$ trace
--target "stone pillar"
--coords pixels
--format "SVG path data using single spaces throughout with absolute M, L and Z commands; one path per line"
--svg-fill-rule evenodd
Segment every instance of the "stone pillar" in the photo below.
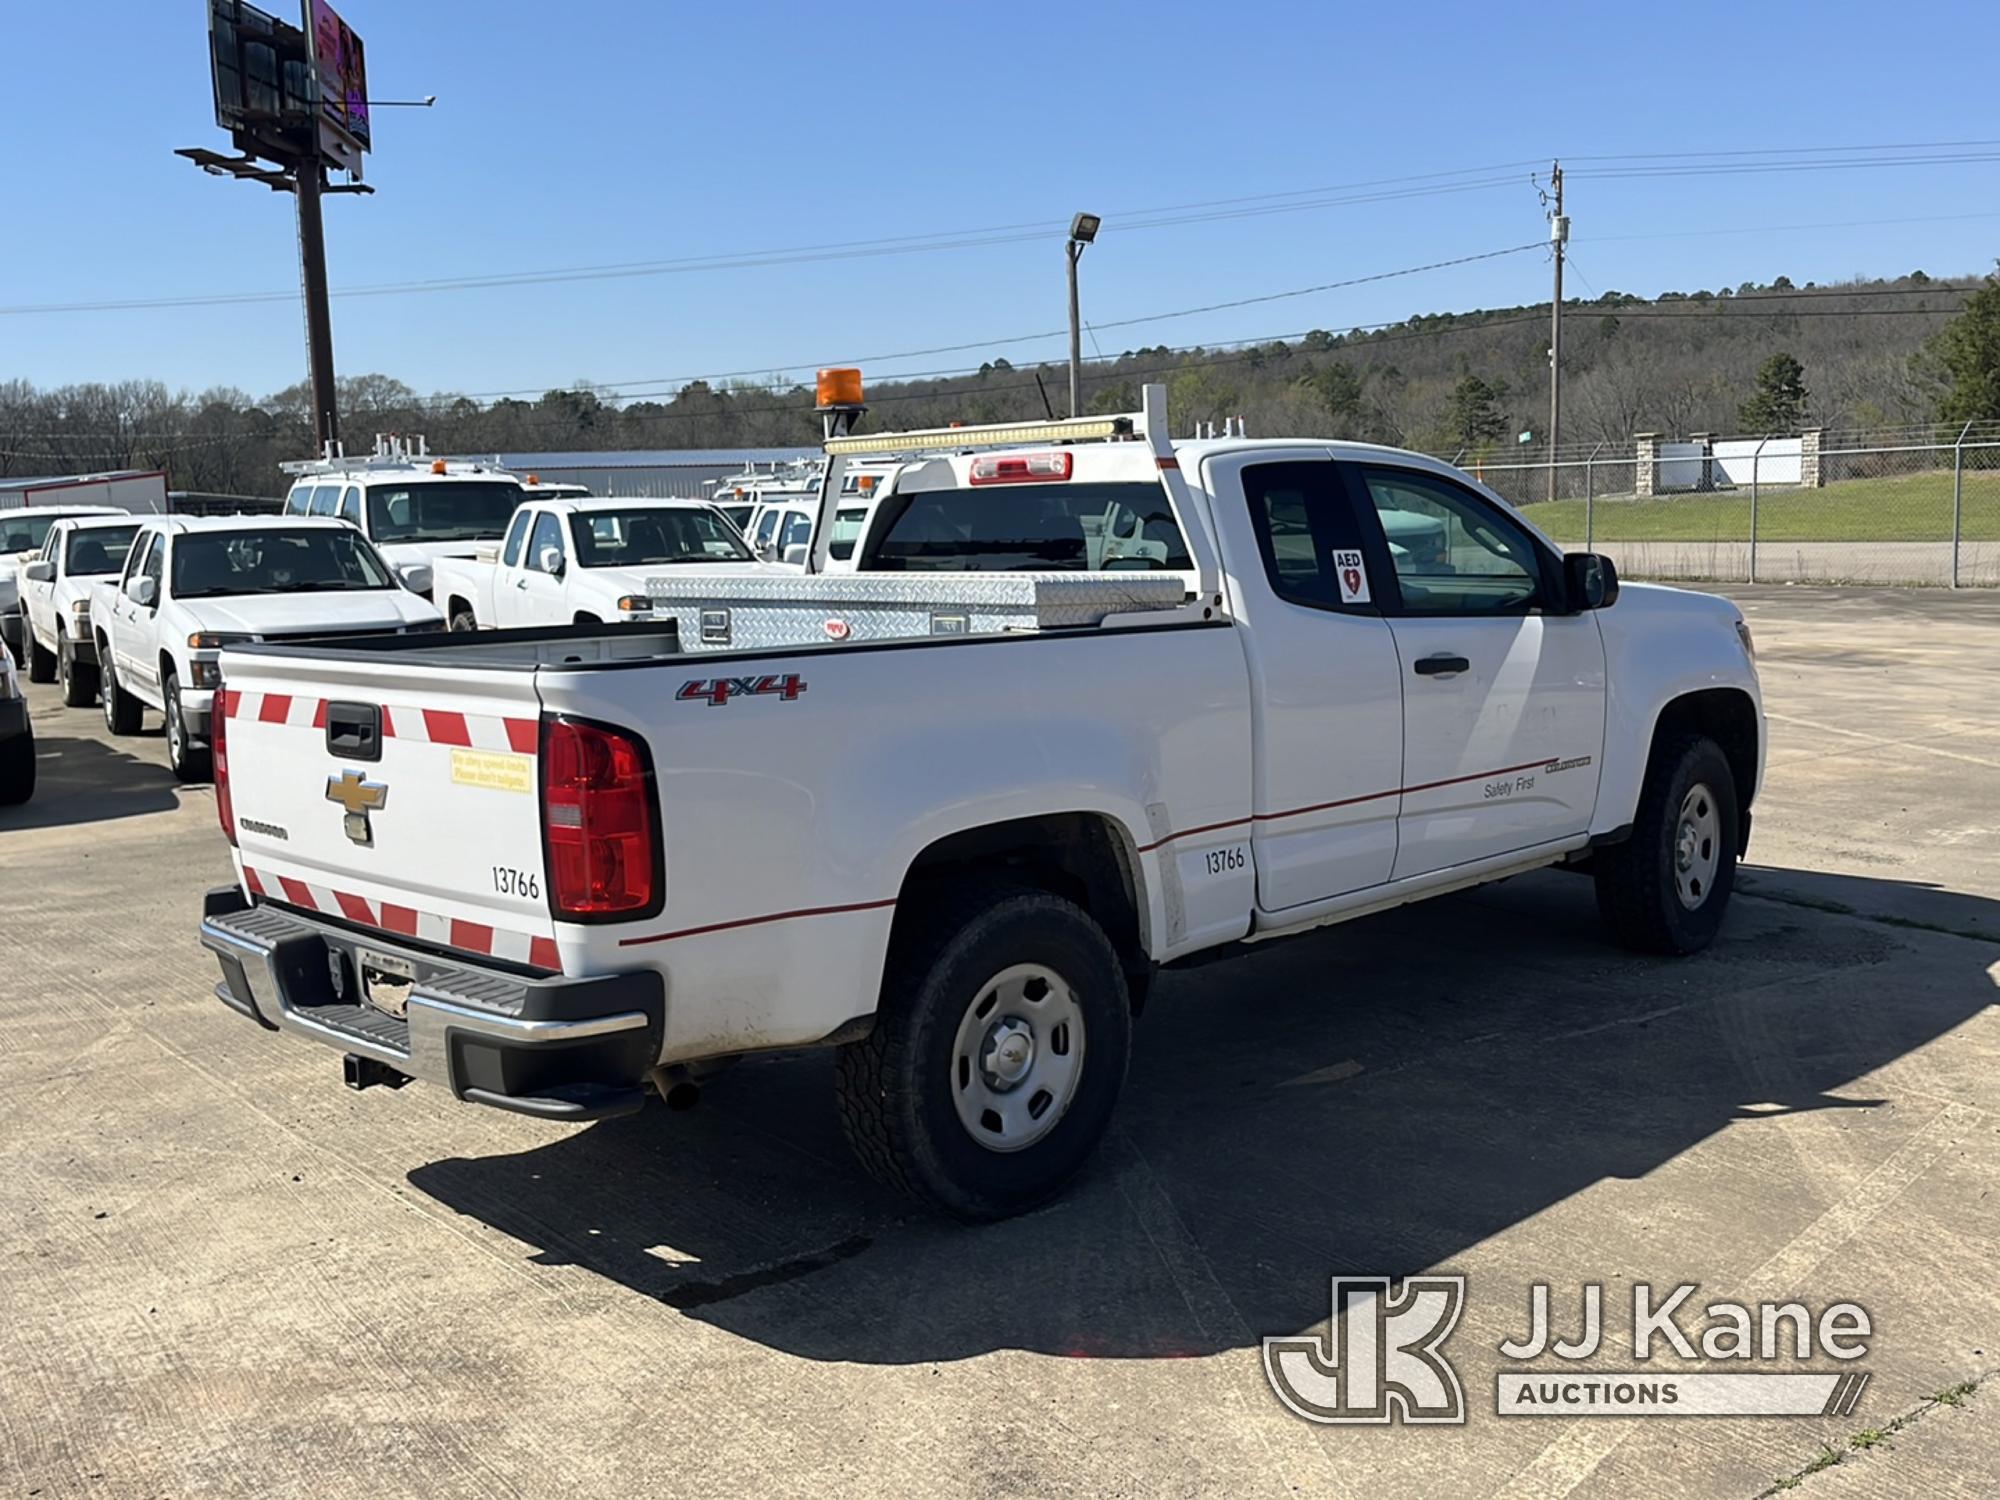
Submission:
M 1652 432 L 1636 433 L 1635 495 L 1639 497 L 1649 497 L 1655 494 L 1658 455 L 1657 450 L 1659 434 Z
M 1803 488 L 1819 488 L 1825 486 L 1821 461 L 1821 448 L 1824 432 L 1822 427 L 1804 430 L 1801 435 L 1801 460 L 1800 483 Z

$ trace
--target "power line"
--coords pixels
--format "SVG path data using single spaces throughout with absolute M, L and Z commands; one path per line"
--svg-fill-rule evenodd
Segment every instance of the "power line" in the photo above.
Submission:
M 640 385 L 674 385 L 812 370 L 832 364 L 877 364 L 932 355 L 1001 347 L 1067 335 L 1064 328 L 895 352 L 781 364 L 765 363 L 743 369 L 695 375 L 647 377 L 591 383 L 593 390 Z M 1121 328 L 1305 296 L 1541 249 L 1541 240 L 1525 244 L 1305 287 L 1093 324 L 1097 330 Z M 543 385 L 472 393 L 471 400 L 537 393 L 550 388 Z
M 1027 221 L 981 228 L 723 254 L 366 284 L 339 289 L 332 294 L 342 298 L 397 296 L 687 274 L 968 249 L 1036 241 L 1060 233 L 1060 221 Z M 1107 235 L 1517 186 L 1516 170 L 1535 164 L 1523 161 L 1132 210 L 1108 216 Z M 1571 175 L 1602 180 L 1987 163 L 2000 160 L 2000 153 L 1964 154 L 2000 141 L 1967 141 L 1859 147 L 1785 148 L 1571 157 L 1573 161 L 1627 164 L 1575 170 Z M 0 306 L 0 317 L 287 303 L 298 295 L 291 289 Z M 1931 152 L 1923 156 L 1861 156 L 1861 152 Z M 1790 161 L 1718 160 L 1718 158 L 1793 157 Z

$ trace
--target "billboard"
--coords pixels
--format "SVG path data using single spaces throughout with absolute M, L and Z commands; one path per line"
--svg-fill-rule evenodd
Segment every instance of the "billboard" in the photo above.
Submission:
M 319 103 L 318 125 L 320 149 L 329 161 L 359 177 L 362 154 L 372 149 L 364 45 L 327 0 L 308 0 L 312 53 L 317 74 Z
M 314 121 L 315 77 L 305 32 L 242 0 L 210 0 L 210 37 L 216 120 L 246 153 L 284 162 L 308 148 Z

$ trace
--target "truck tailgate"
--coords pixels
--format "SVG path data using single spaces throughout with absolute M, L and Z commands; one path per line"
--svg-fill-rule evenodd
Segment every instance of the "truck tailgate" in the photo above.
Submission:
M 229 650 L 223 658 L 227 772 L 245 888 L 250 894 L 426 944 L 554 971 L 560 966 L 547 896 L 537 771 L 541 708 L 533 671 L 459 666 L 448 673 L 412 663 L 259 653 Z

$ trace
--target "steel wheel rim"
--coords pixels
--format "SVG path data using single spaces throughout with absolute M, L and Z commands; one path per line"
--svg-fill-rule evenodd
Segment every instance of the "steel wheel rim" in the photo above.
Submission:
M 166 730 L 170 761 L 176 768 L 182 764 L 185 753 L 184 737 L 185 733 L 180 711 L 180 703 L 177 691 L 169 697 L 166 719 Z
M 1685 910 L 1699 909 L 1711 896 L 1722 859 L 1722 832 L 1717 798 L 1705 783 L 1697 783 L 1685 794 L 1677 820 L 1672 854 L 1677 897 Z
M 978 987 L 958 1027 L 949 1064 L 948 1084 L 961 1125 L 981 1147 L 1005 1154 L 1026 1149 L 1050 1135 L 1073 1103 L 1082 1072 L 1085 1048 L 1085 1020 L 1073 988 L 1059 973 L 1042 964 L 1021 964 L 1003 970 Z
M 114 676 L 107 660 L 102 670 L 100 688 L 102 699 L 102 710 L 107 729 L 115 732 L 115 720 L 114 697 L 117 690 Z

